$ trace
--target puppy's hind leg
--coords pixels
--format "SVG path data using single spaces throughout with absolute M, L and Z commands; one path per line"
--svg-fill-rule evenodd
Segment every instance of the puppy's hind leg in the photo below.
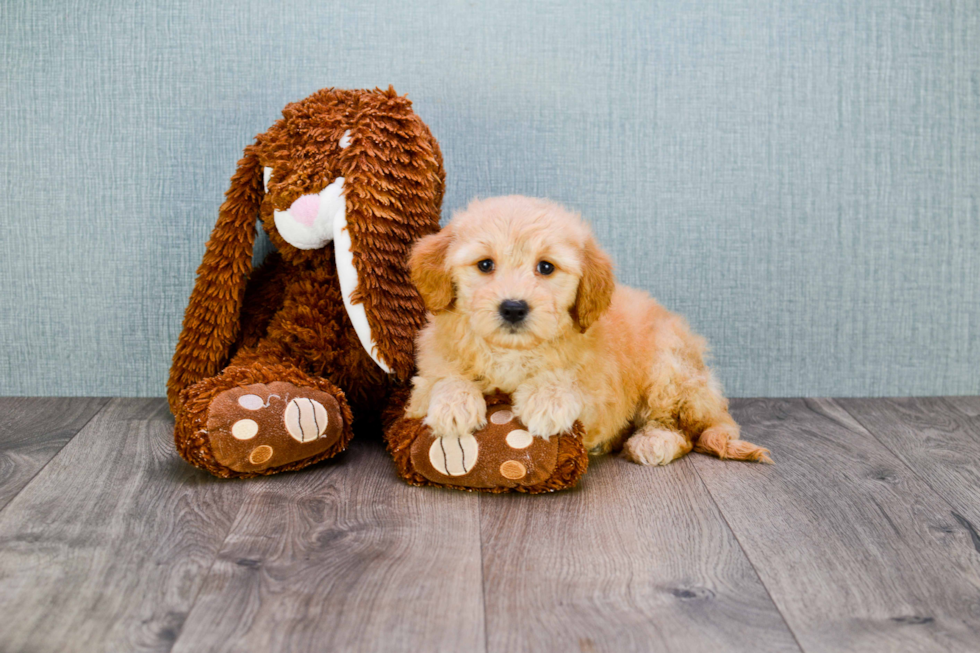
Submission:
M 692 438 L 694 451 L 716 457 L 720 459 L 749 461 L 772 464 L 769 450 L 740 439 L 740 428 L 728 412 L 728 403 L 714 382 L 710 382 L 699 386 L 687 395 L 682 403 L 679 418 L 681 428 Z
M 624 445 L 623 452 L 627 459 L 640 464 L 654 466 L 665 465 L 691 451 L 692 445 L 690 441 L 684 434 L 677 431 L 665 428 L 658 424 L 652 422 L 643 426 L 633 433 Z

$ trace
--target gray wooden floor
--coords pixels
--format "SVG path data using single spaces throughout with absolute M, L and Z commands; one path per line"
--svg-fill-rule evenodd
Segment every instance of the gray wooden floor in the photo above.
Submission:
M 773 449 L 776 466 L 727 463 L 694 454 L 664 468 L 643 468 L 616 458 L 596 460 L 578 490 L 546 496 L 488 496 L 410 487 L 399 482 L 380 443 L 358 441 L 338 459 L 301 472 L 248 481 L 220 481 L 181 462 L 172 448 L 172 420 L 162 399 L 0 399 L 0 652 L 12 651 L 564 651 L 980 651 L 980 398 L 868 400 L 739 400 L 732 408 L 748 439 Z

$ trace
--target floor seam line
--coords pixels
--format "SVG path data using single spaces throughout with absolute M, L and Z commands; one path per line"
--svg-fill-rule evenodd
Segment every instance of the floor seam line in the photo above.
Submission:
M 196 607 L 201 594 L 208 580 L 217 561 L 237 523 L 241 514 L 245 507 L 247 497 L 243 496 L 242 501 L 228 530 L 216 550 L 215 554 L 204 575 L 199 588 L 180 625 L 168 651 L 172 651 L 181 637 L 186 624 Z
M 6 510 L 35 479 L 78 435 L 97 417 L 103 413 L 108 405 L 116 398 L 112 397 L 100 397 L 97 399 L 104 399 L 104 402 L 96 412 L 78 428 L 75 432 L 58 450 L 53 456 L 38 469 L 34 473 L 15 495 L 14 495 L 2 506 L 0 506 L 0 516 Z
M 487 606 L 487 593 L 484 568 L 485 564 L 483 541 L 482 516 L 482 505 L 484 498 L 482 494 L 477 493 L 477 518 L 479 542 L 480 562 L 481 588 L 481 599 L 484 615 L 483 627 L 484 631 L 484 652 L 489 653 L 489 636 Z
M 722 519 L 751 568 L 759 581 L 771 603 L 776 610 L 784 624 L 796 643 L 801 653 L 806 653 L 807 649 L 804 648 L 795 631 L 773 597 L 768 587 L 738 536 L 712 493 L 710 489 L 704 481 L 695 463 L 691 460 L 691 465 L 701 485 L 705 490 Z
M 911 474 L 922 482 L 949 508 L 954 515 L 958 513 L 959 509 L 954 505 L 950 501 L 945 494 L 936 489 L 925 476 L 921 475 L 905 458 L 901 453 L 897 451 L 884 441 L 856 415 L 849 410 L 835 399 L 830 399 L 834 404 L 843 410 L 857 422 L 861 427 L 866 432 L 895 457 Z

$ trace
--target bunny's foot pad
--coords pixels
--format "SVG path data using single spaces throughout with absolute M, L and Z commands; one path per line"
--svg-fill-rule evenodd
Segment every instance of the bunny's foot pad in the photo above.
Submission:
M 588 456 L 581 442 L 582 426 L 577 421 L 571 431 L 545 438 L 531 436 L 513 412 L 507 397 L 499 394 L 487 397 L 487 426 L 471 435 L 458 438 L 436 438 L 420 419 L 401 418 L 386 431 L 386 438 L 400 476 L 412 485 L 433 485 L 465 490 L 497 493 L 510 491 L 532 493 L 552 492 L 574 486 L 587 468 Z
M 342 392 L 326 380 L 309 377 L 297 371 L 280 366 L 256 366 L 252 368 L 230 368 L 220 376 L 207 379 L 186 390 L 186 400 L 176 417 L 175 442 L 182 458 L 221 477 L 248 477 L 295 470 L 331 457 L 345 449 L 352 436 L 351 427 L 352 415 Z M 295 383 L 281 377 L 296 376 Z
M 285 382 L 274 382 L 270 384 L 255 384 L 229 389 L 217 395 L 209 408 L 207 428 L 216 462 L 238 472 L 258 472 L 312 457 L 325 451 L 337 442 L 343 430 L 343 422 L 338 401 L 331 394 L 308 388 L 301 388 Z

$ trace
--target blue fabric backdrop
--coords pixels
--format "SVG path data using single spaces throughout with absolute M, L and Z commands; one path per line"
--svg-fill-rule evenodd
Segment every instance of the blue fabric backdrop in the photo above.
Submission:
M 713 344 L 718 373 L 732 395 L 873 395 L 980 393 L 980 6 L 974 1 L 901 0 L 637 2 L 294 2 L 191 0 L 179 2 L 5 2 L 0 7 L 0 181 L 3 215 L 0 233 L 0 394 L 161 395 L 195 268 L 242 147 L 276 118 L 283 105 L 324 86 L 368 87 L 393 85 L 409 95 L 442 144 L 448 175 L 445 215 L 477 195 L 519 193 L 556 198 L 586 215 L 616 260 L 622 281 L 648 289 L 670 308 L 682 312 Z

